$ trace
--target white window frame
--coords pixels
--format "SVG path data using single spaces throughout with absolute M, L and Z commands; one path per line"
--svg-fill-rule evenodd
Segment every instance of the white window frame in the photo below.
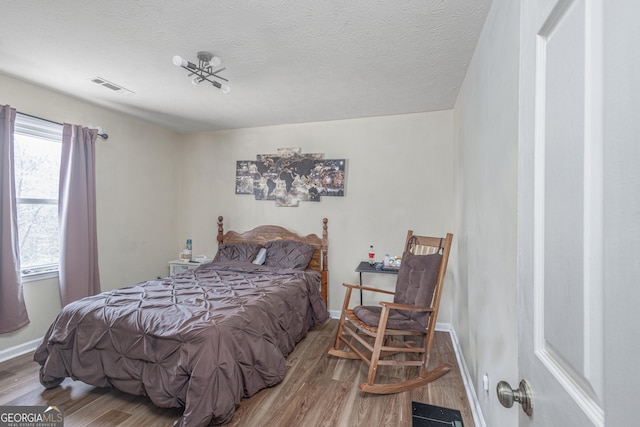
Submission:
M 63 125 L 17 112 L 16 117 L 14 135 L 22 135 L 51 141 L 55 143 L 62 143 Z M 57 263 L 42 265 L 26 268 L 21 268 L 21 274 L 23 282 L 58 277 L 59 267 L 59 262 Z M 54 199 L 36 198 L 16 198 L 16 204 L 41 204 L 58 205 L 58 200 Z

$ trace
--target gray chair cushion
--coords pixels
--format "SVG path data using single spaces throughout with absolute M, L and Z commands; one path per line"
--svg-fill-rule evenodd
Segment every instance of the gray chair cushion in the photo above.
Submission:
M 387 329 L 406 330 L 421 332 L 425 332 L 425 327 L 416 321 L 408 317 L 398 310 L 390 310 L 389 316 L 387 322 Z M 353 310 L 354 314 L 362 321 L 366 324 L 372 326 L 378 326 L 382 308 L 381 306 L 356 306 Z
M 442 258 L 442 254 L 416 255 L 406 252 L 403 256 L 396 283 L 396 293 L 394 297 L 395 303 L 417 306 L 431 307 Z M 415 312 L 404 310 L 390 310 L 387 327 L 393 329 L 405 329 L 423 331 L 428 325 L 429 313 L 423 312 Z M 372 326 L 378 326 L 381 307 L 377 306 L 360 306 L 354 308 L 354 314 L 365 323 Z

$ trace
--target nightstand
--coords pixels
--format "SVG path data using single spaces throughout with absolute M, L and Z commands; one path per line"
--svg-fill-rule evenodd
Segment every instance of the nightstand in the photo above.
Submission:
M 363 286 L 362 279 L 362 274 L 364 273 L 389 274 L 393 274 L 397 275 L 399 270 L 400 269 L 392 269 L 390 268 L 379 270 L 374 266 L 370 265 L 368 261 L 362 261 L 358 266 L 355 271 L 359 273 L 360 286 Z M 360 289 L 360 305 L 364 304 L 363 303 L 363 293 Z
M 208 260 L 204 262 L 185 262 L 178 260 L 169 261 L 169 274 L 170 276 L 190 270 L 192 270 L 204 264 L 212 262 L 212 260 Z

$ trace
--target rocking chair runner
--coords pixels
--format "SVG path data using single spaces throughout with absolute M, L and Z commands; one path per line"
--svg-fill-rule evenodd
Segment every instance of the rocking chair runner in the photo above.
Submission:
M 327 352 L 334 356 L 351 359 L 360 359 L 369 365 L 367 381 L 360 384 L 360 389 L 366 392 L 377 394 L 391 394 L 413 389 L 435 380 L 450 371 L 451 365 L 445 363 L 429 371 L 429 357 L 434 335 L 442 288 L 447 266 L 453 236 L 450 232 L 444 238 L 413 235 L 413 231 L 409 230 L 401 266 L 398 275 L 395 292 L 343 283 L 347 289 L 334 345 Z M 374 383 L 378 365 L 411 366 L 420 366 L 418 377 L 404 381 L 387 384 Z M 348 309 L 353 289 L 394 295 L 394 303 L 381 301 L 379 306 L 359 306 Z M 383 358 L 402 352 L 422 354 L 421 360 L 387 360 Z M 422 346 L 416 347 L 414 342 L 403 341 L 399 343 L 397 337 L 413 336 L 422 341 Z M 347 345 L 345 350 L 341 349 L 341 344 Z M 393 343 L 389 342 L 391 338 L 396 338 Z

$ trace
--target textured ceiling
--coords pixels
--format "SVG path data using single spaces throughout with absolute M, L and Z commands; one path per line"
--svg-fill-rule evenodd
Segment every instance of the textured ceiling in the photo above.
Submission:
M 405 1 L 343 0 L 324 1 L 320 0 L 195 0 L 186 2 L 175 0 L 47 1 L 24 0 L 3 2 L 0 18 L 0 72 L 145 119 L 178 132 L 189 132 L 342 119 L 439 110 L 452 108 L 492 0 L 409 0 Z M 172 57 L 177 54 L 197 64 L 197 51 L 210 51 L 220 57 L 226 70 L 220 74 L 229 79 L 231 93 L 227 95 L 210 85 L 192 85 L 186 71 L 173 65 Z M 132 91 L 131 95 L 120 95 L 90 81 L 97 75 Z

